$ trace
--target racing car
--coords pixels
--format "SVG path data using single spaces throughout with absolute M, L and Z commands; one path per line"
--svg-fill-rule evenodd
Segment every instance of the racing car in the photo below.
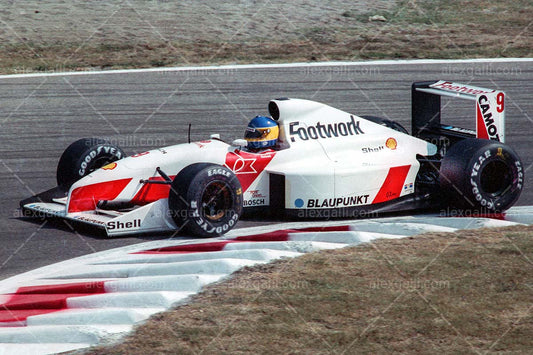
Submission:
M 275 146 L 260 150 L 248 149 L 246 140 L 240 139 L 228 144 L 215 135 L 203 141 L 189 142 L 126 156 L 120 147 L 97 138 L 83 138 L 71 144 L 62 154 L 57 167 L 57 187 L 23 200 L 20 204 L 25 213 L 33 216 L 61 218 L 103 229 L 109 237 L 138 233 L 179 231 L 201 237 L 220 236 L 232 229 L 243 215 L 304 219 L 350 218 L 394 212 L 441 208 L 469 209 L 483 213 L 503 212 L 515 203 L 523 187 L 524 171 L 518 155 L 505 143 L 504 118 L 505 92 L 440 80 L 412 83 L 412 136 L 397 121 L 371 116 L 359 116 L 311 100 L 282 98 L 271 100 L 267 109 L 279 129 L 279 136 Z M 476 131 L 441 123 L 441 95 L 474 101 Z

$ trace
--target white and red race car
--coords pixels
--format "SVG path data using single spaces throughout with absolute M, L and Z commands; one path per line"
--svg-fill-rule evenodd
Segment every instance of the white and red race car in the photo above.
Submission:
M 60 158 L 57 170 L 57 187 L 22 201 L 21 208 L 33 216 L 58 217 L 105 229 L 108 236 L 181 230 L 194 235 L 205 237 L 222 235 L 234 227 L 243 213 L 295 218 L 354 218 L 379 213 L 432 208 L 451 208 L 468 209 L 483 213 L 500 212 L 510 207 L 518 198 L 523 186 L 523 167 L 517 154 L 504 143 L 504 92 L 444 81 L 416 82 L 412 86 L 412 136 L 397 122 L 372 116 L 360 117 L 317 102 L 299 99 L 277 99 L 269 102 L 269 113 L 281 129 L 276 148 L 258 152 L 246 151 L 246 141 L 239 139 L 229 145 L 214 136 L 207 140 L 170 146 L 126 157 L 120 148 L 100 139 L 80 139 L 69 146 Z M 440 124 L 441 95 L 475 100 L 476 131 Z

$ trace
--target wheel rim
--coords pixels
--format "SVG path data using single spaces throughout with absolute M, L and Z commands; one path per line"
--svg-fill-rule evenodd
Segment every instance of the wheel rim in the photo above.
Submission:
M 480 179 L 481 189 L 494 197 L 499 197 L 507 191 L 511 185 L 512 180 L 509 171 L 509 167 L 505 162 L 501 161 L 492 161 L 487 164 L 483 169 Z
M 218 221 L 226 215 L 228 210 L 232 208 L 232 197 L 230 188 L 226 183 L 219 181 L 213 181 L 208 184 L 204 190 L 202 197 L 202 207 L 205 218 L 214 222 Z

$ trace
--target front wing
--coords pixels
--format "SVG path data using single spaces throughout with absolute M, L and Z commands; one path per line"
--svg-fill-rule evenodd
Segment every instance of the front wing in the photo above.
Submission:
M 120 211 L 98 210 L 70 213 L 66 213 L 66 197 L 63 202 L 62 198 L 47 202 L 36 201 L 21 205 L 25 215 L 32 214 L 30 215 L 48 218 L 60 218 L 104 230 L 106 235 L 110 237 L 141 233 L 174 231 L 178 229 L 171 217 L 168 207 L 167 199 L 162 199 L 146 205 L 127 211 Z

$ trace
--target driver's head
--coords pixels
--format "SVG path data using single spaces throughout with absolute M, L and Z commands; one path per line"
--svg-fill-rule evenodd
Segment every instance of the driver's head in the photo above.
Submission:
M 272 147 L 276 145 L 279 134 L 279 128 L 277 123 L 272 119 L 268 117 L 264 116 L 257 116 L 251 120 L 246 129 L 245 138 L 248 143 L 248 149 L 258 149 Z

